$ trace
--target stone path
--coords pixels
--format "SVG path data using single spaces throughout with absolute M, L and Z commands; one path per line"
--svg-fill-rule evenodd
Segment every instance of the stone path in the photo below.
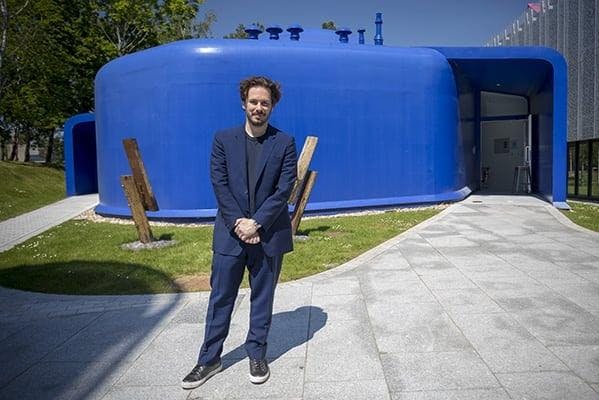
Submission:
M 278 286 L 268 354 L 273 376 L 264 386 L 249 384 L 243 344 L 248 323 L 249 295 L 241 290 L 223 355 L 225 370 L 194 391 L 183 391 L 178 383 L 193 365 L 202 336 L 208 293 L 135 296 L 64 296 L 27 293 L 0 289 L 0 399 L 259 399 L 458 399 L 462 400 L 537 399 L 599 399 L 599 235 L 573 225 L 549 205 L 533 197 L 473 196 L 448 208 L 443 213 L 338 268 L 316 276 Z
M 52 204 L 7 220 L 0 222 L 0 252 L 5 251 L 24 241 L 45 231 L 50 228 L 68 220 L 95 206 L 98 202 L 98 194 L 91 194 L 89 195 L 75 196 L 69 197 Z

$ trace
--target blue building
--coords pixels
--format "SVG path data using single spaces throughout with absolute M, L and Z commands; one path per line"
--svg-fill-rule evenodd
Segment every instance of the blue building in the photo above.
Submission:
M 214 131 L 243 122 L 237 82 L 251 75 L 266 75 L 282 83 L 283 97 L 273 113 L 271 124 L 294 135 L 300 150 L 306 136 L 319 136 L 319 144 L 310 167 L 320 173 L 307 210 L 323 211 L 461 200 L 473 191 L 506 192 L 530 190 L 558 207 L 566 207 L 566 128 L 567 78 L 564 58 L 552 49 L 537 47 L 402 48 L 363 43 L 353 34 L 346 42 L 332 31 L 309 30 L 282 34 L 276 39 L 264 34 L 257 40 L 192 40 L 175 42 L 112 60 L 99 71 L 96 78 L 96 113 L 72 117 L 64 127 L 68 195 L 99 191 L 100 203 L 96 212 L 109 215 L 130 215 L 118 177 L 131 173 L 122 145 L 122 138 L 136 137 L 160 211 L 147 213 L 156 218 L 193 218 L 214 216 L 216 205 L 209 179 L 209 154 Z M 530 172 L 530 182 L 522 177 L 516 188 L 513 181 L 519 166 Z

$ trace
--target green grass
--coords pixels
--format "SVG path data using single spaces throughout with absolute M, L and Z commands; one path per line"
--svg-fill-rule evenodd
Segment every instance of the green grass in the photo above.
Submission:
M 573 211 L 564 211 L 563 213 L 571 220 L 575 223 L 586 228 L 599 232 L 599 205 L 595 205 L 577 202 L 568 202 Z
M 120 245 L 137 239 L 134 226 L 91 222 L 83 220 L 72 220 L 42 234 L 0 255 L 0 285 L 25 290 L 52 293 L 87 294 L 117 294 L 156 293 L 207 290 L 210 270 L 212 227 L 191 227 L 172 226 L 152 227 L 154 236 L 177 240 L 178 244 L 172 247 L 134 252 L 120 249 Z M 438 213 L 439 209 L 423 209 L 415 211 L 394 211 L 367 215 L 304 219 L 298 233 L 310 237 L 305 241 L 295 241 L 295 252 L 285 255 L 280 281 L 293 280 L 335 267 Z
M 0 221 L 2 221 L 57 201 L 65 197 L 65 185 L 64 172 L 60 169 L 32 164 L 28 164 L 8 162 L 0 162 L 0 213 Z

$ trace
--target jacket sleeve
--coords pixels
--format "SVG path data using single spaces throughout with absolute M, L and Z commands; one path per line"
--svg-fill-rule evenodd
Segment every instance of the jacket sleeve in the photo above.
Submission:
M 285 149 L 281 170 L 275 191 L 266 199 L 252 217 L 257 223 L 261 225 L 264 230 L 268 230 L 283 210 L 287 211 L 287 202 L 290 196 L 297 174 L 297 157 L 296 152 L 295 141 L 292 137 Z
M 235 221 L 239 218 L 245 217 L 238 204 L 229 187 L 229 176 L 227 168 L 226 158 L 224 146 L 217 134 L 213 141 L 210 164 L 210 170 L 211 180 L 217 201 L 218 208 L 224 220 L 226 226 L 230 231 L 234 229 Z

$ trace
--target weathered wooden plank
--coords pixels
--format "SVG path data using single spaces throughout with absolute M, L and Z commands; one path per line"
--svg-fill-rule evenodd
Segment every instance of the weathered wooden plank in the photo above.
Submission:
M 125 193 L 130 208 L 132 212 L 132 216 L 138 233 L 139 240 L 143 243 L 148 243 L 154 240 L 147 217 L 135 182 L 133 176 L 129 175 L 123 175 L 121 178 L 121 183 Z
M 294 184 L 288 203 L 291 204 L 296 204 L 308 170 L 315 151 L 316 146 L 318 142 L 318 137 L 312 136 L 308 136 L 305 141 L 301 152 L 298 161 L 298 165 L 297 178 Z
M 308 171 L 305 177 L 305 183 L 302 187 L 301 193 L 298 201 L 295 206 L 291 222 L 292 226 L 292 234 L 295 235 L 299 227 L 304 211 L 309 199 L 310 195 L 315 183 L 317 175 L 317 171 Z
M 131 168 L 134 181 L 140 195 L 143 206 L 145 210 L 156 211 L 159 209 L 154 195 L 141 157 L 136 139 L 132 138 L 123 139 L 123 145 Z

